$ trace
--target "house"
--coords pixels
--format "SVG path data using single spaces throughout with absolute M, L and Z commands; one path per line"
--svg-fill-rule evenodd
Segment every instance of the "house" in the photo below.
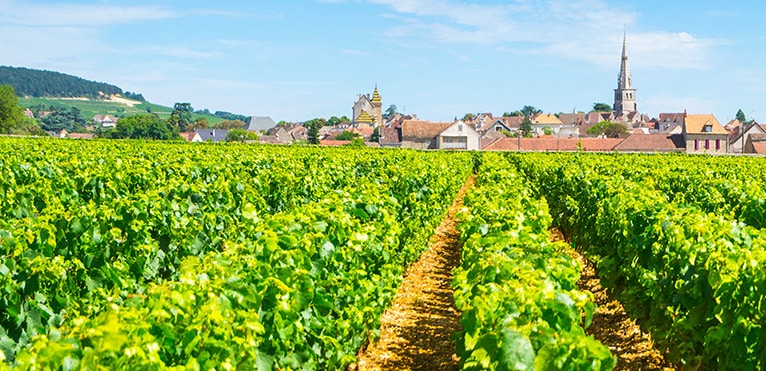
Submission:
M 397 128 L 393 127 L 382 127 L 380 133 L 379 139 L 379 143 L 381 147 L 401 147 L 402 141 L 400 132 Z
M 531 119 L 531 125 L 535 134 L 542 134 L 546 132 L 546 128 L 551 131 L 555 134 L 559 132 L 562 126 L 562 123 L 559 118 L 552 114 L 540 114 Z
M 277 125 L 275 121 L 271 117 L 267 116 L 251 116 L 247 121 L 243 127 L 243 129 L 250 131 L 261 131 L 261 130 L 265 131 Z
M 224 142 L 228 133 L 229 129 L 195 129 L 194 131 L 198 134 L 202 142 Z
M 282 144 L 275 135 L 260 135 L 258 139 L 258 142 L 264 144 Z
M 179 134 L 185 141 L 190 142 L 201 142 L 203 141 L 198 132 L 180 132 Z
M 93 117 L 93 121 L 103 127 L 115 127 L 118 120 L 119 119 L 115 117 L 110 115 L 96 115 Z
M 685 151 L 685 142 L 682 134 L 668 134 L 656 133 L 648 134 L 635 132 L 623 140 L 615 146 L 614 150 L 621 152 L 681 152 Z
M 24 111 L 24 115 L 28 118 L 34 118 L 34 113 L 28 108 L 27 107 Z
M 436 138 L 436 147 L 439 149 L 466 150 L 481 150 L 481 137 L 477 131 L 472 126 L 467 124 L 461 120 L 457 120 L 438 134 Z
M 443 131 L 453 125 L 453 123 L 434 123 L 429 121 L 413 120 L 406 120 L 402 122 L 401 135 L 401 148 L 424 149 L 437 149 L 437 136 Z
M 766 134 L 759 133 L 748 136 L 747 141 L 744 148 L 744 153 L 766 155 Z
M 728 133 L 715 117 L 711 114 L 688 114 L 684 113 L 683 132 L 686 150 L 687 153 L 697 153 L 720 154 L 728 153 Z
M 766 125 L 761 125 L 755 122 L 749 124 L 737 125 L 733 135 L 730 131 L 729 142 L 729 153 L 743 153 L 743 149 L 746 142 L 750 135 L 757 134 L 766 134 Z

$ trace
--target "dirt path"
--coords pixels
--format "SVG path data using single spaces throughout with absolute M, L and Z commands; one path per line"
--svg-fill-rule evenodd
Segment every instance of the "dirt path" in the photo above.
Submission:
M 455 307 L 451 285 L 453 277 L 452 270 L 460 264 L 462 246 L 459 240 L 459 233 L 455 228 L 456 224 L 455 215 L 462 205 L 463 195 L 474 184 L 474 176 L 467 180 L 450 209 L 447 216 L 436 230 L 428 250 L 422 255 L 421 259 L 410 266 L 405 274 L 404 279 L 391 307 L 381 316 L 381 337 L 377 343 L 360 351 L 358 364 L 353 367 L 359 370 L 458 370 L 458 360 L 454 352 L 454 344 L 451 340 L 451 335 L 460 329 L 460 314 Z
M 649 334 L 641 331 L 640 327 L 630 318 L 619 301 L 611 299 L 601 284 L 594 267 L 577 250 L 571 249 L 571 255 L 580 262 L 583 267 L 578 285 L 579 289 L 592 292 L 598 308 L 591 325 L 585 332 L 608 347 L 613 354 L 619 358 L 615 370 L 676 370 L 673 366 L 665 360 L 660 351 L 655 348 Z M 560 231 L 552 230 L 552 240 L 564 240 Z

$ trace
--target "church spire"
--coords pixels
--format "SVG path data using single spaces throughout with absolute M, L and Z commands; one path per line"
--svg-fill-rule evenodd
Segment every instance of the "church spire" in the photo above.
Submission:
M 632 89 L 632 85 L 627 50 L 627 38 L 625 33 L 624 35 L 622 53 L 621 66 L 619 78 L 618 83 L 618 89 Z
M 613 109 L 617 115 L 621 115 L 636 112 L 637 108 L 635 94 L 635 90 L 632 85 L 630 70 L 627 51 L 627 37 L 626 32 L 624 33 L 620 73 L 618 79 L 618 87 L 614 90 L 615 94 Z

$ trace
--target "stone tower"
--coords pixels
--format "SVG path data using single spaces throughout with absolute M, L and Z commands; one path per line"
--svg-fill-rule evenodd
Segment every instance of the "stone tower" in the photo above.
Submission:
M 635 92 L 636 91 L 632 86 L 628 56 L 626 46 L 626 34 L 624 35 L 620 73 L 618 79 L 618 88 L 614 90 L 615 94 L 613 107 L 615 114 L 619 116 L 637 111 Z
M 383 124 L 382 107 L 382 100 L 378 90 L 377 86 L 376 84 L 371 101 L 373 108 L 373 116 L 377 122 L 373 125 L 378 126 Z

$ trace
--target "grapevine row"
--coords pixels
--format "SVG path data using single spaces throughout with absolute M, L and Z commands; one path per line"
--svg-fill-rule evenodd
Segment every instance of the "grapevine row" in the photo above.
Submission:
M 674 203 L 657 187 L 615 175 L 614 169 L 625 169 L 623 156 L 551 156 L 539 154 L 528 156 L 508 156 L 510 163 L 515 164 L 547 199 L 558 225 L 597 265 L 602 282 L 616 293 L 628 312 L 651 334 L 671 362 L 697 367 L 703 365 L 715 369 L 758 369 L 764 366 L 766 350 L 766 335 L 764 331 L 761 308 L 766 298 L 766 231 L 736 221 L 725 211 L 719 214 L 710 212 L 709 206 L 688 202 Z M 692 159 L 683 157 L 692 167 Z M 704 187 L 705 179 L 698 179 Z M 637 171 L 645 170 L 636 165 Z
M 461 323 L 464 329 L 459 335 L 457 351 L 463 370 L 495 369 L 500 370 L 523 369 L 576 369 L 607 370 L 614 367 L 616 360 L 605 346 L 584 333 L 595 311 L 592 295 L 576 289 L 580 267 L 575 259 L 566 253 L 567 246 L 564 242 L 550 243 L 550 226 L 552 221 L 545 200 L 537 200 L 525 188 L 525 180 L 505 163 L 500 155 L 485 154 L 475 188 L 468 193 L 464 201 L 467 208 L 459 227 L 465 243 L 462 255 L 462 266 L 456 270 L 453 284 L 456 305 L 462 312 Z

